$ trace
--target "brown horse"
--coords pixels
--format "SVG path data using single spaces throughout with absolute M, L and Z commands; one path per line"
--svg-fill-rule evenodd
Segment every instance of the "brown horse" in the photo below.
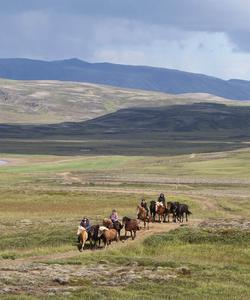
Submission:
M 80 243 L 80 246 L 79 251 L 83 251 L 84 246 L 88 238 L 88 234 L 85 228 L 81 226 L 79 226 L 77 232 L 78 239 Z
M 166 207 L 161 205 L 158 205 L 156 208 L 156 214 L 158 214 L 159 218 L 159 222 L 163 223 L 161 222 L 165 221 L 166 215 Z
M 116 229 L 118 233 L 119 238 L 120 240 L 120 233 L 123 227 L 123 226 L 118 220 L 113 222 L 112 221 L 112 220 L 108 218 L 104 218 L 103 221 L 103 226 L 107 227 L 109 229 Z
M 147 224 L 147 229 L 149 229 L 149 225 L 150 217 L 147 216 L 147 212 L 145 208 L 140 206 L 139 204 L 137 207 L 137 218 L 142 221 L 144 222 L 144 230 L 146 227 L 146 222 Z
M 112 220 L 108 218 L 104 218 L 103 221 L 103 226 L 107 227 L 109 229 L 113 228 L 113 224 Z
M 104 226 L 100 226 L 99 229 L 98 233 L 98 237 L 102 239 L 104 243 L 104 246 L 105 248 L 108 247 L 106 246 L 111 244 L 111 242 L 115 240 L 117 243 L 119 239 L 118 237 L 118 233 L 116 229 L 108 229 L 108 228 Z
M 129 218 L 127 217 L 123 217 L 122 222 L 125 228 L 125 241 L 127 238 L 127 232 L 128 230 L 131 234 L 132 241 L 133 240 L 134 240 L 136 236 L 136 231 L 139 230 L 138 220 Z

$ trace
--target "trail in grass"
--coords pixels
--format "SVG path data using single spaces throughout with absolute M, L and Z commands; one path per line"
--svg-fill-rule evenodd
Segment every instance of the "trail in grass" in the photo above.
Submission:
M 130 238 L 123 242 L 121 241 L 117 243 L 113 242 L 106 250 L 101 248 L 97 250 L 84 250 L 81 254 L 76 248 L 66 252 L 60 253 L 55 253 L 47 255 L 32 256 L 32 257 L 16 259 L 14 260 L 7 259 L 3 260 L 0 260 L 0 270 L 8 269 L 13 267 L 16 268 L 26 264 L 50 261 L 57 260 L 72 258 L 81 255 L 92 253 L 95 251 L 109 251 L 109 249 L 120 248 L 127 246 L 129 244 L 142 242 L 146 237 L 159 233 L 167 232 L 174 229 L 178 228 L 181 224 L 171 223 L 150 223 L 149 229 L 142 229 L 137 232 L 137 236 L 134 241 Z M 194 219 L 188 222 L 188 226 L 193 226 L 202 221 L 199 219 Z

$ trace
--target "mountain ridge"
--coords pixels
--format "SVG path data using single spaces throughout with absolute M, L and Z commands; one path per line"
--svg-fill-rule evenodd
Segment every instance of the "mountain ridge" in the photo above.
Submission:
M 83 82 L 108 85 L 116 87 L 137 89 L 175 94 L 192 93 L 206 93 L 229 99 L 240 100 L 250 100 L 250 81 L 235 79 L 225 80 L 207 75 L 171 69 L 147 66 L 140 66 L 106 63 L 91 63 L 75 58 L 60 60 L 47 61 L 24 58 L 10 58 L 8 59 L 0 59 L 0 78 L 19 80 L 51 80 L 68 81 Z

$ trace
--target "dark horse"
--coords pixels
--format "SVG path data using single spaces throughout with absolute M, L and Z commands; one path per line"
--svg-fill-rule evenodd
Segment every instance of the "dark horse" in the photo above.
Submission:
M 186 218 L 186 221 L 188 221 L 188 217 L 186 217 L 190 214 L 193 214 L 189 211 L 188 207 L 189 206 L 185 204 L 181 204 L 178 202 L 169 202 L 167 203 L 168 217 L 168 222 L 169 220 L 169 215 L 172 214 L 173 223 L 174 222 L 176 222 L 176 220 L 183 222 L 184 218 L 184 214 Z
M 188 205 L 184 204 L 179 204 L 177 207 L 176 213 L 177 217 L 181 223 L 182 221 L 183 223 L 184 217 L 185 214 L 186 221 L 187 223 L 188 219 L 188 215 L 192 214 L 190 210 L 189 212 Z
M 155 222 L 156 210 L 156 201 L 152 200 L 154 201 L 150 201 L 150 207 L 149 205 L 150 212 L 151 218 L 152 216 L 152 221 Z
M 172 214 L 172 222 L 176 222 L 177 214 L 177 209 L 179 205 L 179 202 L 169 202 L 171 201 L 167 202 L 167 209 L 168 223 L 170 218 L 170 214 Z
M 147 214 L 147 210 L 143 207 L 142 208 L 139 204 L 137 207 L 137 218 L 142 221 L 144 222 L 144 230 L 146 227 L 146 222 L 147 224 L 147 229 L 149 229 L 149 222 L 151 218 L 151 216 L 150 218 Z
M 125 216 L 124 218 L 123 216 L 122 222 L 124 226 L 125 230 L 125 241 L 127 238 L 127 232 L 128 230 L 131 234 L 131 237 L 133 241 L 136 236 L 136 231 L 140 230 L 139 229 L 138 222 L 138 220 L 129 218 Z
M 92 248 L 96 248 L 96 245 L 98 241 L 99 243 L 99 247 L 100 245 L 100 238 L 98 237 L 99 227 L 101 226 L 97 225 L 92 225 L 90 228 L 88 236 L 88 238 L 90 242 L 90 247 Z

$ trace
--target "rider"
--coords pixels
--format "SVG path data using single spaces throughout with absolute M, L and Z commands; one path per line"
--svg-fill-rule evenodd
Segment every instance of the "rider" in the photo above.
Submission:
M 85 228 L 87 232 L 89 231 L 91 227 L 89 219 L 86 217 L 85 217 L 81 220 L 80 225 L 80 226 Z
M 110 218 L 113 223 L 117 221 L 118 221 L 119 217 L 118 219 L 118 214 L 116 210 L 117 209 L 113 209 L 111 213 Z
M 162 192 L 158 198 L 158 202 L 161 203 L 162 206 L 165 206 L 166 202 L 166 201 L 165 197 L 163 193 Z
M 149 210 L 147 204 L 147 203 L 144 198 L 142 198 L 140 206 L 146 210 L 147 212 L 147 217 L 149 213 Z

